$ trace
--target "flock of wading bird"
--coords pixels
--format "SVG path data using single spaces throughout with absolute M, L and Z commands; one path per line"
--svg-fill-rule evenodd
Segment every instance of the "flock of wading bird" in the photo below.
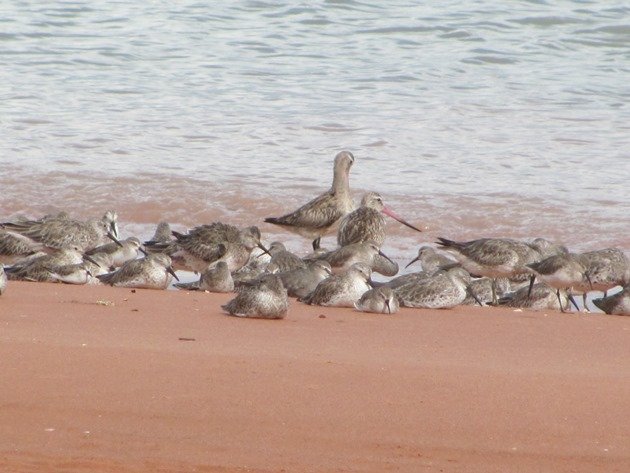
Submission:
M 400 267 L 380 250 L 385 238 L 385 214 L 416 231 L 421 232 L 385 206 L 380 195 L 374 192 L 365 193 L 359 208 L 355 209 L 349 186 L 349 171 L 356 158 L 345 150 L 335 156 L 333 181 L 331 189 L 291 213 L 264 221 L 313 239 L 313 253 L 303 257 L 290 253 L 280 241 L 264 247 L 258 227 L 253 226 L 242 229 L 220 222 L 197 226 L 186 233 L 172 232 L 168 223 L 160 222 L 152 239 L 143 243 L 136 237 L 118 240 L 117 213 L 109 211 L 99 220 L 77 221 L 62 213 L 33 220 L 23 218 L 0 224 L 0 294 L 4 291 L 8 280 L 55 281 L 78 284 L 107 284 L 120 287 L 166 289 L 177 276 L 175 270 L 186 270 L 201 274 L 199 281 L 173 284 L 179 289 L 237 293 L 236 297 L 221 307 L 229 314 L 242 317 L 285 318 L 289 307 L 289 296 L 305 303 L 324 306 L 353 307 L 361 311 L 390 314 L 398 311 L 400 306 L 419 308 L 450 308 L 461 304 L 500 305 L 520 308 L 570 310 L 570 303 L 579 310 L 573 295 L 580 292 L 587 311 L 586 293 L 590 291 L 607 291 L 617 286 L 624 286 L 619 293 L 592 300 L 597 307 L 609 314 L 630 315 L 630 263 L 621 249 L 609 248 L 578 254 L 569 252 L 565 247 L 542 238 L 530 241 L 502 238 L 484 238 L 462 243 L 439 237 L 437 245 L 454 259 L 429 246 L 422 246 L 407 267 L 418 261 L 423 265 L 421 271 L 395 277 Z M 320 248 L 321 237 L 336 230 L 339 248 L 330 251 Z M 373 271 L 393 279 L 376 283 L 371 277 Z

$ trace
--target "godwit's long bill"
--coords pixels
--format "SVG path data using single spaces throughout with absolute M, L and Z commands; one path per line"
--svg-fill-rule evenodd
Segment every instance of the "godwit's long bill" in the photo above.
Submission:
M 396 213 L 389 207 L 384 204 L 383 207 L 382 212 L 400 223 L 418 232 L 422 232 L 422 230 L 404 220 L 401 216 Z

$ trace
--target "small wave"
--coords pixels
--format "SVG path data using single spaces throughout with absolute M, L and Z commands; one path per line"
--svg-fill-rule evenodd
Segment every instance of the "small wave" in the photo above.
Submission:
M 514 58 L 496 56 L 486 55 L 478 55 L 469 58 L 465 58 L 461 60 L 463 63 L 470 64 L 496 64 L 500 65 L 505 64 L 514 64 L 520 62 Z

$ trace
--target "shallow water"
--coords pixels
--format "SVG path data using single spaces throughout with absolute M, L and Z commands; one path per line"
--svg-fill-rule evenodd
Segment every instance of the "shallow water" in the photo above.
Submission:
M 183 228 L 219 219 L 239 224 L 259 223 L 269 239 L 282 238 L 295 248 L 308 249 L 308 242 L 261 222 L 263 218 L 294 209 L 330 186 L 333 155 L 349 148 L 357 158 L 350 177 L 357 201 L 364 190 L 378 190 L 389 205 L 412 222 L 429 227 L 422 236 L 392 222 L 388 246 L 393 255 L 411 259 L 417 246 L 441 236 L 458 239 L 500 236 L 553 238 L 578 251 L 616 245 L 630 251 L 630 113 L 627 106 L 630 95 L 630 6 L 604 1 L 440 2 L 420 7 L 412 2 L 319 1 L 297 6 L 291 2 L 227 2 L 223 5 L 188 2 L 119 3 L 96 0 L 87 2 L 7 2 L 0 6 L 0 215 L 4 219 L 22 213 L 36 216 L 62 208 L 85 218 L 115 207 L 126 231 L 149 237 L 154 223 L 164 218 Z

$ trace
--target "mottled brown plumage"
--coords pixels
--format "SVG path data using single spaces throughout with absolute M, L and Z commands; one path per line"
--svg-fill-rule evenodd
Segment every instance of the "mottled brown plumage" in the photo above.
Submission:
M 249 285 L 242 287 L 237 296 L 222 307 L 229 315 L 252 318 L 280 319 L 285 317 L 288 311 L 289 303 L 286 291 L 279 276 L 272 274 L 267 274 L 254 281 Z
M 385 241 L 386 233 L 386 229 L 385 220 L 383 214 L 388 215 L 406 226 L 420 232 L 421 230 L 408 223 L 384 204 L 381 195 L 375 192 L 368 192 L 363 196 L 360 207 L 347 215 L 341 221 L 337 235 L 337 241 L 340 246 L 344 246 L 355 243 L 367 242 L 371 242 L 375 244 L 380 248 Z
M 117 213 L 108 210 L 101 219 L 84 221 L 69 218 L 65 215 L 46 218 L 38 220 L 33 220 L 4 223 L 0 225 L 8 231 L 19 234 L 52 249 L 77 248 L 81 251 L 86 251 L 109 241 L 107 234 L 110 233 L 117 238 L 118 233 L 117 224 Z
M 174 277 L 177 278 L 171 266 L 171 258 L 165 254 L 158 253 L 156 254 L 151 254 L 143 258 L 129 261 L 117 270 L 113 272 L 97 276 L 100 281 L 111 286 L 151 289 L 166 289 Z
M 363 294 L 371 288 L 368 283 L 370 279 L 372 271 L 368 265 L 361 263 L 356 263 L 346 271 L 338 275 L 334 275 L 320 282 L 312 293 L 305 297 L 302 301 L 308 304 L 315 305 L 343 307 L 353 307 Z
M 187 283 L 177 283 L 173 285 L 180 289 L 195 291 L 196 290 L 221 293 L 228 292 L 233 292 L 235 287 L 233 279 L 228 267 L 227 263 L 223 261 L 219 261 L 202 272 L 198 281 Z
M 385 286 L 381 286 L 370 290 L 364 293 L 361 297 L 355 304 L 355 308 L 360 311 L 374 313 L 392 314 L 398 312 L 399 308 L 399 302 L 393 290 L 389 287 Z
M 620 292 L 609 296 L 593 300 L 594 305 L 596 306 L 607 314 L 614 315 L 623 315 L 627 316 L 630 315 L 630 284 L 626 284 Z
M 280 226 L 288 230 L 306 237 L 314 239 L 313 248 L 318 250 L 321 237 L 332 231 L 338 223 L 345 215 L 354 210 L 354 206 L 349 187 L 349 172 L 355 158 L 349 151 L 342 151 L 335 156 L 333 182 L 330 190 L 305 204 L 296 210 L 280 217 L 266 217 L 265 222 Z

